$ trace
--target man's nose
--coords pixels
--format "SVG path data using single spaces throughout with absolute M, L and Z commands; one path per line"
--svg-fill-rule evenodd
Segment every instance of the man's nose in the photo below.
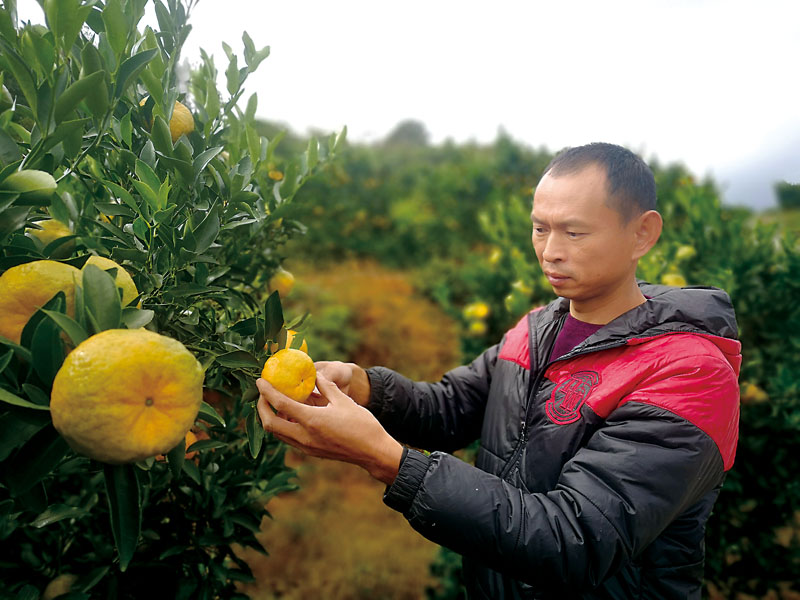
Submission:
M 557 238 L 557 236 L 549 234 L 544 242 L 542 253 L 542 257 L 543 261 L 550 263 L 558 262 L 564 260 L 563 250 L 563 246 Z

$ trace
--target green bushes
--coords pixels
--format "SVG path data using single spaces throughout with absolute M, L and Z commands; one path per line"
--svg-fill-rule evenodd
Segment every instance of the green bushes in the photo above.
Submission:
M 75 289 L 77 311 L 67 317 L 61 291 L 28 321 L 19 341 L 0 338 L 0 596 L 36 599 L 49 579 L 68 573 L 76 575 L 71 597 L 141 598 L 145 597 L 200 598 L 235 597 L 235 581 L 250 579 L 249 566 L 231 550 L 234 542 L 263 551 L 256 537 L 269 497 L 295 487 L 283 459 L 283 446 L 263 433 L 254 414 L 255 379 L 266 356 L 265 342 L 286 335 L 279 295 L 266 296 L 263 284 L 282 262 L 281 245 L 301 231 L 303 225 L 283 217 L 300 185 L 340 146 L 344 136 L 331 136 L 325 145 L 311 139 L 302 155 L 279 160 L 273 155 L 280 136 L 269 139 L 259 135 L 254 118 L 256 95 L 240 108 L 245 81 L 267 55 L 244 33 L 242 57 L 227 48 L 226 91 L 217 90 L 215 64 L 208 55 L 192 78 L 188 95 L 179 90 L 175 67 L 190 27 L 186 19 L 193 2 L 154 0 L 160 31 L 139 27 L 147 0 L 109 0 L 100 3 L 77 0 L 44 1 L 47 25 L 18 24 L 14 2 L 5 1 L 0 12 L 0 81 L 3 85 L 0 118 L 0 272 L 34 260 L 57 259 L 80 268 L 92 254 L 115 260 L 119 270 L 86 269 Z M 72 452 L 50 423 L 49 401 L 52 379 L 67 353 L 82 339 L 106 329 L 145 327 L 180 340 L 203 365 L 206 400 L 193 427 L 199 439 L 186 459 L 183 441 L 162 460 L 151 457 L 133 464 L 106 466 Z M 140 295 L 124 307 L 111 277 L 121 269 L 130 272 Z M 61 223 L 65 234 L 51 241 L 35 234 L 37 221 L 49 218 Z M 182 113 L 180 131 L 169 129 L 178 98 L 193 110 Z

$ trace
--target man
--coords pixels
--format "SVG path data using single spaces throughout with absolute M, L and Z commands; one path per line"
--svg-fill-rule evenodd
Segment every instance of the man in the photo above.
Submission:
M 700 598 L 703 572 L 705 524 L 734 457 L 738 425 L 738 374 L 741 358 L 734 314 L 727 294 L 714 288 L 677 288 L 639 283 L 635 277 L 637 262 L 655 245 L 662 228 L 652 172 L 641 159 L 625 149 L 607 143 L 569 149 L 550 162 L 534 193 L 532 243 L 540 265 L 559 298 L 527 316 L 471 364 L 449 372 L 439 383 L 415 383 L 383 367 L 365 371 L 354 364 L 319 363 L 318 386 L 322 407 L 293 403 L 259 379 L 259 410 L 265 429 L 311 454 L 356 463 L 387 484 L 384 502 L 404 515 L 417 532 L 463 555 L 465 584 L 473 598 Z M 475 467 L 444 453 L 475 441 L 481 439 Z M 401 446 L 400 441 L 413 447 L 437 450 L 430 455 Z

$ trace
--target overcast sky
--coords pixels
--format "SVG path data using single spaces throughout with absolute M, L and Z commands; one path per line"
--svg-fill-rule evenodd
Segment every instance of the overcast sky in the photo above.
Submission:
M 311 127 L 334 131 L 347 124 L 350 140 L 374 141 L 383 137 L 402 119 L 417 119 L 425 124 L 435 144 L 444 140 L 492 142 L 501 127 L 516 141 L 552 150 L 593 141 L 612 141 L 664 162 L 681 161 L 699 176 L 710 174 L 717 179 L 728 202 L 759 207 L 773 206 L 772 183 L 780 178 L 800 183 L 800 1 L 580 0 L 559 2 L 439 0 L 371 1 L 201 0 L 190 17 L 194 28 L 183 55 L 196 63 L 200 47 L 215 55 L 221 73 L 227 64 L 220 42 L 224 40 L 241 56 L 241 32 L 246 29 L 258 47 L 271 45 L 271 54 L 248 83 L 247 93 L 258 92 L 260 117 L 285 122 L 300 134 Z M 20 15 L 40 19 L 41 12 L 32 0 L 20 0 Z

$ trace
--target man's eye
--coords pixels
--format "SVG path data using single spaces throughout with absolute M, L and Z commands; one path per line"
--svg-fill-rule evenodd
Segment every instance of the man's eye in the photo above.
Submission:
M 572 232 L 568 231 L 567 233 L 566 231 L 567 236 L 573 239 L 580 237 L 581 234 L 576 232 Z
M 543 234 L 545 231 L 546 230 L 542 227 L 534 227 L 533 229 L 534 233 L 539 234 Z

